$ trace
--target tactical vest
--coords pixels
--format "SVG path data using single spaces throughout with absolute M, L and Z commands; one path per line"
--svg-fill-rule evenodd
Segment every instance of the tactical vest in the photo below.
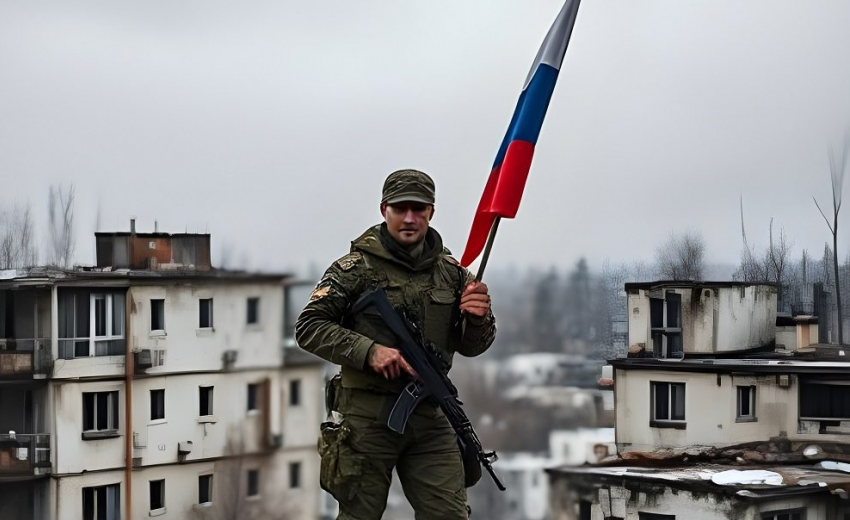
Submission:
M 440 258 L 431 269 L 413 271 L 403 266 L 364 252 L 363 256 L 365 280 L 362 285 L 368 288 L 382 287 L 396 310 L 402 310 L 421 330 L 424 336 L 450 368 L 453 355 L 459 346 L 462 338 L 462 329 L 459 318 L 459 302 L 464 280 L 461 268 L 445 257 Z M 382 345 L 395 347 L 395 336 L 389 331 L 380 315 L 370 307 L 358 314 L 347 314 L 345 321 L 346 327 L 371 339 Z M 383 392 L 400 393 L 407 381 L 405 376 L 391 382 L 367 368 L 363 372 L 348 366 L 342 366 L 342 383 L 344 387 L 365 389 Z

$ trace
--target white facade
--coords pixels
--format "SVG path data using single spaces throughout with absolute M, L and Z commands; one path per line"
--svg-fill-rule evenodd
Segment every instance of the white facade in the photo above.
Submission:
M 280 484 L 286 495 L 297 502 L 297 511 L 293 517 L 302 520 L 311 520 L 335 518 L 338 507 L 335 500 L 321 489 L 319 482 L 320 459 L 317 449 L 320 424 L 327 419 L 324 398 L 325 381 L 337 371 L 336 367 L 293 346 L 288 348 L 287 362 L 282 375 L 283 445 L 280 455 L 280 463 L 286 467 L 286 479 Z M 293 482 L 292 467 L 294 463 L 298 469 L 298 482 Z
M 49 437 L 50 473 L 42 518 L 88 520 L 106 509 L 106 518 L 266 518 L 293 517 L 300 497 L 281 494 L 291 470 L 282 451 L 284 389 L 282 385 L 283 277 L 220 272 L 188 273 L 126 272 L 86 274 L 62 273 L 39 280 L 50 288 L 40 293 L 47 306 L 36 318 L 36 329 L 44 331 L 36 341 L 47 345 L 53 361 L 42 390 L 32 391 L 38 400 L 36 421 Z M 154 304 L 163 310 L 155 318 Z
M 683 354 L 716 354 L 766 346 L 772 344 L 775 338 L 776 302 L 776 288 L 770 285 L 751 285 L 741 284 L 725 286 L 717 283 L 701 285 L 697 283 L 676 284 L 672 282 L 653 284 L 628 284 L 629 345 L 643 344 L 648 352 L 653 352 L 654 343 L 653 332 L 669 338 L 679 334 Z M 678 320 L 671 310 L 678 306 Z M 673 357 L 668 351 L 657 357 Z M 654 312 L 652 301 L 660 302 Z
M 617 445 L 619 452 L 665 450 L 683 451 L 713 446 L 717 447 L 759 441 L 766 442 L 774 437 L 787 437 L 790 441 L 846 442 L 846 434 L 842 432 L 843 421 L 834 429 L 821 433 L 817 421 L 800 420 L 800 377 L 790 366 L 785 374 L 762 374 L 746 373 L 746 365 L 742 364 L 734 373 L 696 372 L 676 371 L 673 366 L 669 369 L 643 370 L 616 370 L 616 428 Z M 684 420 L 677 424 L 653 424 L 652 411 L 652 383 L 684 384 Z M 752 417 L 739 417 L 739 387 L 754 388 Z M 850 370 L 850 363 L 831 363 L 845 370 Z M 845 428 L 850 431 L 850 423 Z

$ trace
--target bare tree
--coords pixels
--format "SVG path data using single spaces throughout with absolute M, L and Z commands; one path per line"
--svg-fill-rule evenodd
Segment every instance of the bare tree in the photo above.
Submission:
M 833 236 L 833 266 L 836 288 L 836 300 L 838 315 L 838 338 L 839 344 L 843 344 L 843 318 L 839 280 L 838 249 L 837 243 L 838 229 L 838 216 L 841 205 L 842 190 L 844 177 L 850 163 L 850 129 L 845 134 L 844 140 L 838 153 L 830 146 L 829 157 L 833 203 L 832 222 L 826 215 L 814 197 L 813 199 Z
M 36 242 L 34 238 L 34 224 L 30 204 L 23 206 L 15 206 L 10 210 L 0 209 L 0 268 L 7 269 L 22 267 L 31 267 L 37 263 L 38 257 Z
M 682 234 L 671 233 L 667 241 L 656 249 L 656 266 L 659 277 L 670 280 L 701 280 L 704 275 L 704 259 L 705 245 L 701 233 L 688 230 Z
M 74 185 L 72 184 L 67 187 L 51 185 L 49 191 L 49 204 L 48 208 L 49 216 L 51 262 L 62 267 L 69 267 L 72 261 L 75 247 L 74 222 L 73 206 L 75 195 Z

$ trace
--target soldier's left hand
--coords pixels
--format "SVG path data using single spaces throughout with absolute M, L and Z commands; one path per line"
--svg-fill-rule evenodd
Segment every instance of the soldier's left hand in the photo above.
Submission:
M 484 283 L 473 281 L 466 286 L 461 296 L 459 308 L 464 313 L 480 317 L 486 316 L 490 310 L 490 297 L 488 293 L 488 287 Z

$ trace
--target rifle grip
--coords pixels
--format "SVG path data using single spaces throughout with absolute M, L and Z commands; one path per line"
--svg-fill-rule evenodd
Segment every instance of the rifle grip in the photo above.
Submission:
M 410 416 L 418 405 L 428 394 L 420 390 L 415 381 L 411 381 L 403 390 L 394 404 L 388 416 L 387 425 L 391 430 L 402 435 Z

